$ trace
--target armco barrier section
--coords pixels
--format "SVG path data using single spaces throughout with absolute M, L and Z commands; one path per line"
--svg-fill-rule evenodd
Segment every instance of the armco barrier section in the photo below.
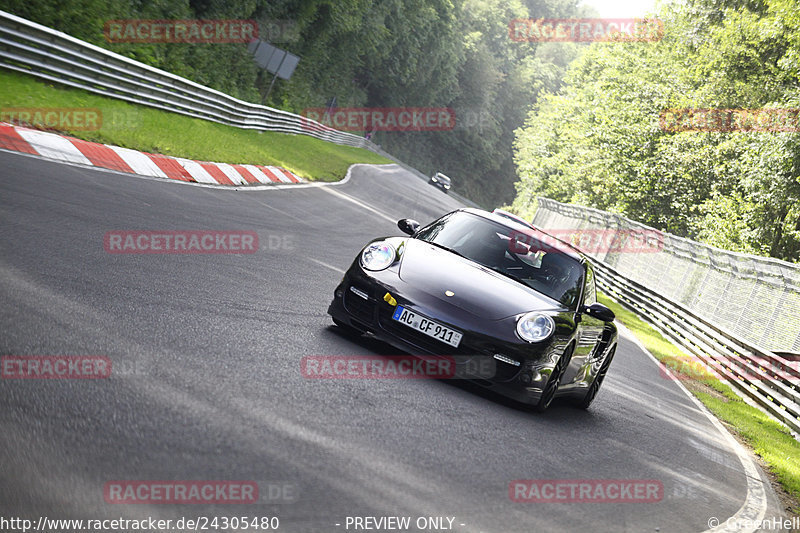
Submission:
M 709 366 L 720 378 L 792 429 L 795 433 L 800 433 L 800 370 L 797 363 L 748 343 L 703 319 L 688 309 L 620 275 L 601 261 L 592 260 L 597 276 L 598 285 L 603 291 L 632 309 L 674 342 Z
M 768 307 L 796 299 L 800 268 L 782 261 L 729 252 L 660 232 L 616 214 L 539 198 L 534 225 L 579 248 L 584 236 L 597 234 L 599 230 L 609 237 L 601 248 L 595 245 L 584 252 L 595 267 L 598 284 L 603 291 L 630 308 L 686 351 L 699 359 L 740 393 L 783 422 L 795 432 L 800 434 L 800 364 L 797 358 L 789 359 L 789 353 L 797 351 L 800 332 L 800 307 L 780 310 L 786 321 L 780 322 L 778 310 Z M 772 345 L 781 347 L 781 356 L 719 321 L 729 314 L 715 314 L 720 301 L 732 301 L 741 299 L 735 306 L 751 310 L 752 315 L 745 321 L 738 312 L 734 325 L 760 325 L 750 338 L 764 339 L 763 329 L 767 324 L 786 329 Z M 640 241 L 643 251 L 636 252 L 635 244 L 619 245 L 619 241 L 636 231 L 657 243 Z M 710 290 L 714 287 L 723 292 L 715 294 L 714 306 L 705 307 L 710 299 L 701 294 L 686 298 L 690 290 Z M 747 301 L 753 298 L 768 298 L 769 290 L 780 294 L 758 306 Z M 675 299 L 675 294 L 689 300 L 693 305 Z M 683 277 L 675 280 L 675 271 L 682 272 Z M 727 280 L 720 285 L 717 276 Z M 735 292 L 744 285 L 748 290 Z
M 621 241 L 636 233 L 646 234 L 652 242 L 643 243 L 643 253 L 637 253 L 635 242 L 628 239 L 621 254 L 615 241 L 593 249 L 586 254 L 609 265 L 622 275 L 689 309 L 710 322 L 725 328 L 737 337 L 768 350 L 800 352 L 800 265 L 774 259 L 726 251 L 656 230 L 617 214 L 540 198 L 533 223 L 544 229 L 555 230 L 564 237 L 573 232 L 573 241 L 579 241 L 581 231 L 601 230 Z M 654 247 L 660 251 L 652 254 Z
M 6 12 L 0 10 L 0 66 L 44 79 L 133 103 L 242 128 L 307 135 L 339 144 L 359 147 L 377 151 L 377 147 L 363 137 L 336 130 L 299 115 L 243 101 L 162 70 L 147 65 Z
M 384 151 L 377 145 L 362 137 L 334 129 L 303 116 L 243 101 L 162 70 L 147 65 L 6 12 L 0 10 L 0 66 L 5 68 L 121 100 L 241 128 L 310 136 L 338 144 L 368 149 L 393 161 L 426 181 L 428 177 Z M 465 204 L 477 207 L 475 203 L 452 192 L 450 193 Z

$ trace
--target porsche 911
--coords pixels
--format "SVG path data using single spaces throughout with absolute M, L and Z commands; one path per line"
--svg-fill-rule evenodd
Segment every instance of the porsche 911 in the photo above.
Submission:
M 476 376 L 469 381 L 543 412 L 560 396 L 585 409 L 594 401 L 616 352 L 617 336 L 613 312 L 597 301 L 593 266 L 578 251 L 516 217 L 474 209 L 460 209 L 447 214 L 423 227 L 415 220 L 401 219 L 397 225 L 407 236 L 376 238 L 362 249 L 335 290 L 328 312 L 336 325 L 352 335 L 368 333 L 411 355 L 442 355 L 490 358 L 495 365 L 492 377 Z

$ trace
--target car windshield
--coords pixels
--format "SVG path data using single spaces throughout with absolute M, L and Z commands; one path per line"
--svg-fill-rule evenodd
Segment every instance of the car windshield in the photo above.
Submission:
M 417 238 L 453 252 L 515 280 L 559 302 L 569 308 L 573 308 L 578 299 L 583 278 L 583 266 L 577 260 L 530 235 L 468 212 L 458 211 L 444 216 L 423 229 L 417 234 Z

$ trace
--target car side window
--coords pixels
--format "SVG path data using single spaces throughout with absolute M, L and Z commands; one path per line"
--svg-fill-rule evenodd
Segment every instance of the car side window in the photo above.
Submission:
M 593 269 L 587 265 L 586 277 L 584 295 L 584 305 L 588 306 L 597 302 L 596 295 L 596 290 Z

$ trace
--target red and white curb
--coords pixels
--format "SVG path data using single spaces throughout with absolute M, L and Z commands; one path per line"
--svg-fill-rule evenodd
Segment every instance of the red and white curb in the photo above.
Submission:
M 54 160 L 146 176 L 212 185 L 246 186 L 251 185 L 306 183 L 304 179 L 283 168 L 272 166 L 204 162 L 142 152 L 120 147 L 84 141 L 76 138 L 0 122 L 0 149 L 26 153 Z

